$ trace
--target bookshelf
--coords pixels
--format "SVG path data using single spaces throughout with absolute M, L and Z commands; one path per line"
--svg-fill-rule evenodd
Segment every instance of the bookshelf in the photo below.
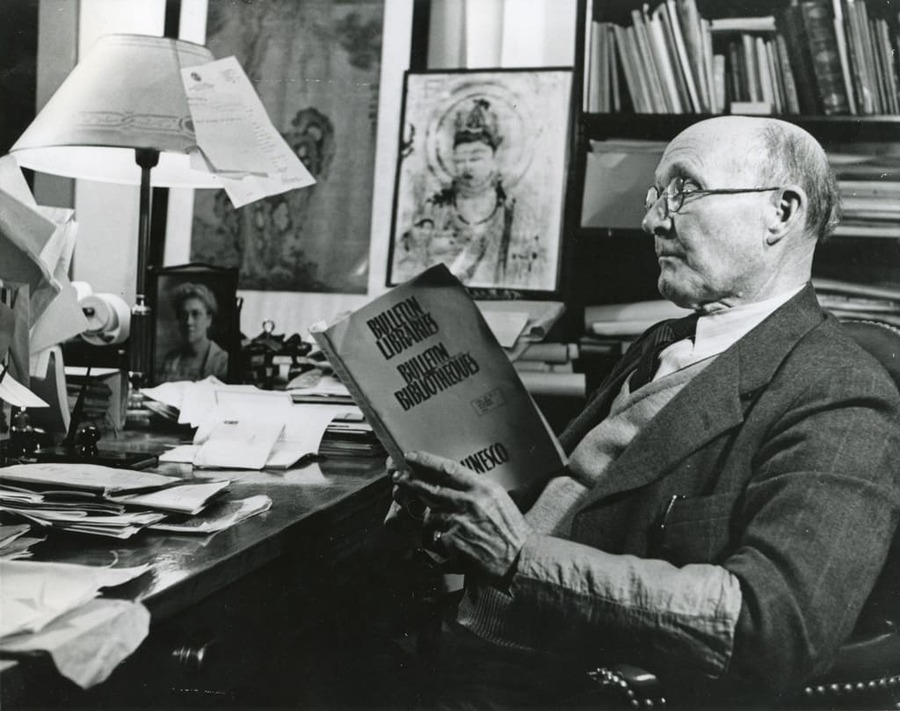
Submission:
M 597 269 L 574 270 L 569 294 L 574 303 L 586 304 L 658 298 L 655 288 L 657 269 L 652 243 L 638 228 L 582 223 L 582 213 L 588 158 L 593 141 L 656 141 L 662 145 L 692 123 L 717 114 L 732 113 L 730 81 L 731 57 L 725 57 L 724 102 L 720 84 L 719 109 L 711 113 L 709 103 L 685 110 L 685 97 L 682 93 L 682 113 L 672 113 L 673 104 L 659 94 L 665 77 L 684 70 L 679 64 L 666 71 L 657 63 L 655 79 L 646 68 L 642 73 L 631 67 L 632 80 L 639 73 L 656 94 L 655 101 L 631 98 L 623 61 L 611 61 L 598 70 L 595 21 L 634 29 L 637 18 L 662 17 L 666 0 L 581 0 L 577 9 L 575 83 L 584 89 L 576 101 L 572 175 L 573 196 L 569 203 L 573 263 L 598 265 Z M 827 113 L 820 96 L 815 112 L 791 111 L 782 89 L 781 111 L 773 102 L 746 102 L 741 95 L 733 113 L 764 113 L 796 123 L 817 137 L 834 159 L 843 192 L 844 180 L 859 180 L 882 191 L 877 181 L 884 181 L 900 191 L 900 53 L 900 14 L 893 0 L 823 0 L 832 28 L 835 6 L 847 19 L 848 6 L 865 6 L 874 31 L 886 32 L 891 51 L 876 67 L 881 73 L 882 109 L 876 112 L 857 103 L 855 112 L 833 100 Z M 876 285 L 900 287 L 900 214 L 891 219 L 856 210 L 853 218 L 818 248 L 814 275 Z M 774 35 L 784 33 L 784 16 L 793 0 L 757 0 L 752 4 L 739 0 L 668 0 L 675 10 L 683 3 L 694 4 L 697 16 L 711 22 L 725 18 L 773 17 L 774 29 L 749 34 L 778 46 Z M 875 162 L 870 174 L 842 175 L 840 157 L 857 154 Z M 849 90 L 860 94 L 860 85 L 854 71 L 853 36 L 847 49 Z M 733 31 L 712 34 L 711 52 L 727 54 L 727 38 L 740 35 Z M 590 81 L 599 71 L 605 73 L 607 98 L 599 103 Z M 611 51 L 621 58 L 616 42 L 624 35 L 621 30 L 608 30 L 613 39 L 601 51 L 608 60 Z M 635 30 L 635 48 L 649 63 L 659 56 L 650 44 L 638 42 Z M 616 71 L 619 97 L 615 105 L 609 77 Z M 678 52 L 670 48 L 668 56 L 674 62 Z M 900 201 L 891 199 L 890 209 L 897 209 Z M 715 84 L 711 78 L 707 86 L 707 96 Z M 785 81 L 771 77 L 772 86 Z M 831 79 L 844 81 L 846 76 L 839 74 Z M 678 91 L 670 84 L 669 95 Z M 774 59 L 767 66 L 778 68 Z

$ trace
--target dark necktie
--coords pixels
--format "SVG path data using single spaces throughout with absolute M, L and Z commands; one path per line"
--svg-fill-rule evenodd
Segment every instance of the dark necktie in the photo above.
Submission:
M 629 392 L 634 392 L 651 381 L 659 365 L 659 357 L 662 351 L 670 345 L 681 340 L 694 337 L 699 313 L 679 319 L 665 322 L 653 332 L 651 345 L 645 352 L 638 363 L 629 382 Z

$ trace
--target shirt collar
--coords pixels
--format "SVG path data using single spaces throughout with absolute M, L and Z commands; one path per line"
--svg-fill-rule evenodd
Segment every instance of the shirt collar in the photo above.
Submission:
M 762 301 L 738 306 L 703 315 L 698 320 L 692 355 L 692 360 L 708 357 L 723 352 L 758 325 L 773 312 L 803 290 L 805 284 L 801 286 Z

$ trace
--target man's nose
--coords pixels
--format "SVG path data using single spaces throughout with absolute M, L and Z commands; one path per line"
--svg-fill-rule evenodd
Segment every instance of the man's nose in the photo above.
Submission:
M 658 199 L 647 209 L 641 224 L 643 231 L 652 235 L 668 233 L 671 228 L 671 216 L 667 208 L 665 195 L 660 195 Z

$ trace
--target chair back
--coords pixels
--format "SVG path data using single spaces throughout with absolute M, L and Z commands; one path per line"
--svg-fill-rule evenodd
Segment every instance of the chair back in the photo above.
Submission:
M 895 327 L 881 322 L 861 320 L 848 320 L 841 323 L 860 346 L 876 358 L 886 368 L 900 391 L 900 328 Z

